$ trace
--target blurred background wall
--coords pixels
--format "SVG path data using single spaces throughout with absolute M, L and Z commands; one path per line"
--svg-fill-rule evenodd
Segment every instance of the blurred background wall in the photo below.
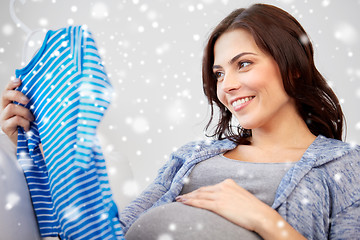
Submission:
M 203 130 L 209 116 L 209 109 L 202 91 L 201 78 L 201 63 L 203 47 L 212 28 L 229 13 L 236 8 L 246 7 L 256 2 L 270 3 L 282 8 L 298 19 L 308 33 L 315 48 L 315 58 L 318 69 L 326 78 L 340 99 L 347 119 L 347 142 L 360 144 L 360 16 L 360 0 L 343 1 L 339 0 L 274 0 L 270 1 L 232 0 L 194 0 L 176 1 L 154 0 L 150 1 L 138 0 L 19 0 L 14 3 L 14 13 L 30 30 L 43 29 L 56 29 L 71 25 L 79 25 L 86 24 L 94 36 L 99 50 L 116 93 L 112 104 L 99 128 L 99 135 L 108 164 L 114 194 L 121 208 L 153 180 L 157 171 L 165 162 L 171 153 L 186 142 L 204 138 Z M 41 43 L 44 35 L 41 31 L 37 31 L 28 39 L 25 31 L 14 22 L 9 13 L 9 1 L 2 0 L 0 4 L 0 89 L 3 90 L 17 68 L 21 68 L 32 56 Z

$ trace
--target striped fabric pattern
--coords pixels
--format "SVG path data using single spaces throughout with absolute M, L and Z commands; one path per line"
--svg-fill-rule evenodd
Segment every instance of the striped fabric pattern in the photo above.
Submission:
M 40 231 L 42 237 L 59 236 L 63 239 L 124 239 L 118 216 L 118 211 L 111 193 L 104 159 L 96 137 L 96 128 L 110 103 L 112 90 L 97 50 L 93 37 L 85 26 L 73 26 L 55 31 L 49 31 L 40 50 L 26 67 L 16 71 L 16 76 L 24 83 L 17 89 L 26 95 L 31 101 L 25 106 L 30 109 L 36 118 L 28 133 L 19 127 L 17 156 L 23 169 L 29 188 Z M 43 158 L 39 146 L 41 142 L 45 158 Z

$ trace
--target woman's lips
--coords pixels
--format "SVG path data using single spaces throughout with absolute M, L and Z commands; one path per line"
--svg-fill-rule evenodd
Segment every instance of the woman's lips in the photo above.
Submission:
M 249 97 L 244 97 L 237 100 L 233 101 L 231 105 L 232 105 L 235 111 L 237 111 L 243 108 L 249 104 L 255 97 L 256 96 L 247 96 Z

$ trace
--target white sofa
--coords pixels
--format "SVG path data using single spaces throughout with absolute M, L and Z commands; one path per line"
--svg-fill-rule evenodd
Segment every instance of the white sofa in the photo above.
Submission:
M 6 135 L 0 132 L 0 232 L 1 234 L 0 239 L 5 239 L 18 240 L 22 239 L 33 240 L 40 239 L 36 220 L 32 206 L 28 189 L 24 175 L 22 170 L 16 159 L 16 148 Z
M 40 239 L 38 228 L 29 193 L 25 178 L 22 170 L 16 159 L 16 148 L 6 135 L 0 131 L 0 239 L 13 240 L 36 240 Z M 134 181 L 133 172 L 127 161 L 120 157 L 110 154 L 104 157 L 107 157 L 108 167 L 117 169 L 113 174 L 110 170 L 109 176 L 112 189 L 114 195 L 114 199 L 120 210 L 136 196 L 130 196 L 123 190 L 126 183 Z M 43 240 L 58 239 L 56 238 L 44 238 Z

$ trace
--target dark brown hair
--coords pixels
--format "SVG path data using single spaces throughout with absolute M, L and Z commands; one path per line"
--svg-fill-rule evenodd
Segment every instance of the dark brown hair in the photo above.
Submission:
M 319 73 L 314 64 L 313 53 L 313 48 L 305 31 L 296 19 L 283 10 L 274 6 L 263 4 L 255 4 L 248 8 L 241 8 L 234 11 L 219 23 L 217 27 L 211 33 L 204 51 L 202 70 L 203 88 L 205 94 L 211 107 L 211 117 L 209 122 L 206 127 L 207 131 L 214 117 L 214 103 L 218 106 L 220 111 L 219 119 L 213 134 L 211 136 L 220 139 L 227 138 L 239 144 L 249 144 L 249 137 L 251 137 L 251 130 L 241 128 L 239 125 L 236 132 L 234 132 L 231 122 L 232 115 L 220 101 L 217 97 L 217 81 L 212 69 L 214 62 L 214 46 L 216 41 L 223 33 L 237 29 L 243 29 L 248 31 L 253 37 L 258 47 L 264 52 L 272 56 L 279 66 L 285 90 L 288 95 L 294 99 L 297 110 L 306 123 L 311 132 L 316 136 L 320 134 L 330 138 L 342 140 L 342 132 L 344 117 L 338 99 L 327 83 L 323 76 Z

